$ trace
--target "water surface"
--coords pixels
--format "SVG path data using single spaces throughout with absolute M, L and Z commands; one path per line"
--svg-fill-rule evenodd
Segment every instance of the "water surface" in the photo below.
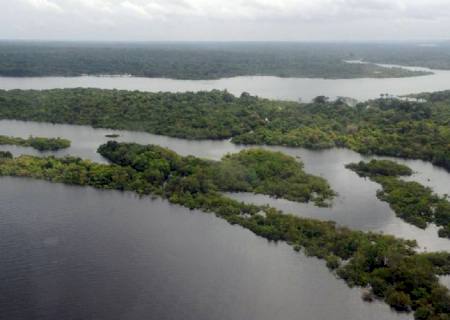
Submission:
M 450 250 L 450 240 L 437 237 L 437 227 L 432 225 L 424 231 L 397 218 L 387 203 L 379 201 L 376 197 L 376 192 L 381 186 L 367 179 L 361 178 L 351 171 L 345 168 L 345 164 L 362 160 L 368 160 L 374 157 L 364 157 L 350 150 L 336 148 L 327 150 L 315 151 L 301 148 L 269 147 L 264 148 L 276 151 L 280 151 L 295 157 L 304 162 L 306 172 L 324 177 L 338 194 L 330 208 L 319 208 L 311 204 L 298 203 L 280 199 L 274 199 L 267 196 L 248 194 L 231 194 L 232 197 L 243 201 L 261 204 L 269 204 L 282 210 L 301 216 L 335 221 L 339 224 L 362 230 L 378 231 L 409 239 L 417 239 L 421 250 Z M 225 154 L 241 150 L 245 146 L 237 146 L 226 140 L 203 140 L 199 141 L 173 138 L 145 133 L 102 129 L 94 129 L 86 126 L 56 125 L 43 123 L 3 120 L 0 124 L 0 134 L 28 137 L 30 135 L 52 137 L 63 137 L 71 140 L 73 144 L 70 148 L 56 152 L 41 153 L 30 148 L 6 146 L 0 146 L 0 150 L 11 150 L 15 155 L 24 154 L 53 154 L 58 156 L 73 155 L 99 162 L 107 162 L 96 151 L 99 145 L 109 140 L 104 134 L 115 133 L 121 135 L 116 140 L 130 142 L 136 142 L 144 144 L 155 144 L 167 147 L 183 155 L 192 155 L 209 159 L 218 160 Z M 411 167 L 416 173 L 408 179 L 415 180 L 430 186 L 439 194 L 450 193 L 450 173 L 425 161 L 394 159 Z
M 2 286 L 0 305 L 3 319 L 103 319 L 107 320 L 176 319 L 200 320 L 251 319 L 271 320 L 308 319 L 327 320 L 332 319 L 389 320 L 412 319 L 410 315 L 394 313 L 383 303 L 370 304 L 362 302 L 359 289 L 350 289 L 328 271 L 323 262 L 313 258 L 307 258 L 286 245 L 271 243 L 238 226 L 233 226 L 212 215 L 171 205 L 164 201 L 137 197 L 132 194 L 50 183 L 26 178 L 0 178 L 0 252 L 0 282 Z
M 412 315 L 394 313 L 383 303 L 363 303 L 359 289 L 350 289 L 326 269 L 323 262 L 295 252 L 287 245 L 271 243 L 237 226 L 232 226 L 212 215 L 172 205 L 165 201 L 137 197 L 133 194 L 57 184 L 21 178 L 1 177 L 0 182 L 0 278 L 1 285 L 0 308 L 4 319 L 196 319 L 240 319 L 389 320 L 412 319 Z M 355 97 L 360 100 L 378 97 L 380 93 L 403 94 L 450 89 L 450 71 L 433 70 L 434 75 L 410 78 L 333 80 L 263 77 L 242 77 L 203 81 L 141 78 L 135 77 L 86 77 L 0 78 L 0 89 L 45 89 L 83 87 L 171 92 L 226 89 L 238 96 L 243 90 L 262 97 L 292 100 L 309 100 L 318 95 Z M 450 250 L 450 240 L 437 238 L 435 226 L 423 231 L 398 219 L 385 203 L 379 201 L 375 196 L 378 185 L 344 168 L 345 163 L 368 159 L 346 149 L 312 151 L 299 148 L 267 147 L 298 157 L 304 162 L 307 171 L 324 177 L 339 194 L 331 208 L 324 208 L 256 195 L 236 194 L 231 196 L 250 202 L 267 203 L 297 215 L 329 220 L 358 229 L 378 231 L 418 240 L 422 250 Z M 95 151 L 99 145 L 109 140 L 105 134 L 119 133 L 118 141 L 159 144 L 182 154 L 218 160 L 225 154 L 244 149 L 227 141 L 191 141 L 137 132 L 97 129 L 89 127 L 15 121 L 0 121 L 0 134 L 26 137 L 30 135 L 67 138 L 73 142 L 69 149 L 44 153 L 28 148 L 0 145 L 0 150 L 11 150 L 15 155 L 26 154 L 65 156 L 69 154 L 99 162 L 107 162 Z M 449 193 L 450 173 L 423 161 L 397 160 L 417 171 L 411 179 L 433 187 L 440 194 Z M 448 286 L 449 277 L 443 277 L 442 282 Z
M 382 94 L 387 93 L 397 95 L 401 95 L 450 89 L 450 70 L 432 70 L 433 75 L 402 78 L 374 78 L 340 79 L 300 78 L 282 78 L 270 76 L 245 76 L 212 80 L 181 80 L 162 78 L 152 78 L 125 76 L 91 76 L 69 77 L 0 77 L 0 89 L 42 89 L 88 87 L 96 88 L 134 90 L 157 92 L 161 91 L 176 92 L 210 90 L 215 89 L 226 90 L 238 96 L 244 91 L 265 98 L 309 101 L 320 94 L 333 98 L 341 96 L 351 97 L 362 101 L 378 97 Z M 419 69 L 429 71 L 429 69 L 412 67 L 408 69 Z

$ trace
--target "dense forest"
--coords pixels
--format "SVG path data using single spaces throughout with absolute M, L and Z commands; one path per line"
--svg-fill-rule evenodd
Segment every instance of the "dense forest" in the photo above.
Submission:
M 15 119 L 86 125 L 117 129 L 139 130 L 151 133 L 191 139 L 232 139 L 233 143 L 280 145 L 316 149 L 336 147 L 345 147 L 364 154 L 373 154 L 427 160 L 450 171 L 450 91 L 423 95 L 429 101 L 424 103 L 390 99 L 379 99 L 361 103 L 351 108 L 341 100 L 330 101 L 325 97 L 318 97 L 311 103 L 306 104 L 257 98 L 244 92 L 239 98 L 225 91 L 174 93 L 150 93 L 146 92 L 92 89 L 55 89 L 42 91 L 28 90 L 0 91 L 0 119 Z
M 376 193 L 378 198 L 389 203 L 391 207 L 398 216 L 408 222 L 420 228 L 426 228 L 428 223 L 434 223 L 441 227 L 438 232 L 439 236 L 450 238 L 450 202 L 447 195 L 441 196 L 434 193 L 430 188 L 413 181 L 403 181 L 398 177 L 411 175 L 412 171 L 409 167 L 387 160 L 372 160 L 367 163 L 363 162 L 348 164 L 346 167 L 354 171 L 360 176 L 367 177 L 381 185 L 383 188 Z
M 249 192 L 265 194 L 300 202 L 314 201 L 318 205 L 324 206 L 326 201 L 333 197 L 334 193 L 323 178 L 307 174 L 303 170 L 303 164 L 292 157 L 279 152 L 273 152 L 260 149 L 243 150 L 236 154 L 227 155 L 219 162 L 198 159 L 192 156 L 181 158 L 172 152 L 157 146 L 144 146 L 136 144 L 119 144 L 115 142 L 109 142 L 99 148 L 99 153 L 114 163 L 123 166 L 130 166 L 136 170 L 144 172 L 146 178 L 159 184 L 163 182 L 187 188 L 192 192 L 226 191 L 237 192 Z M 184 168 L 182 175 L 189 175 L 189 179 L 177 181 L 177 173 L 173 173 L 173 168 Z
M 361 161 L 358 163 L 351 163 L 345 166 L 350 169 L 357 173 L 360 177 L 367 177 L 388 176 L 395 177 L 406 176 L 410 176 L 414 173 L 408 166 L 400 164 L 390 160 L 380 160 L 374 159 L 369 162 L 365 162 Z
M 386 68 L 370 64 L 350 64 L 343 61 L 347 58 L 355 58 L 350 49 L 344 52 L 332 45 L 315 44 L 227 43 L 109 43 L 66 43 L 0 42 L 0 76 L 68 76 L 118 74 L 151 77 L 161 77 L 181 79 L 214 79 L 228 77 L 251 75 L 263 75 L 285 77 L 353 78 L 364 77 L 401 77 L 423 75 L 427 72 L 410 71 L 399 68 Z
M 22 156 L 14 158 L 0 154 L 0 175 L 28 177 L 63 183 L 90 186 L 103 189 L 129 190 L 142 194 L 158 195 L 174 203 L 190 208 L 211 212 L 233 224 L 237 224 L 271 241 L 285 241 L 298 250 L 304 250 L 305 254 L 325 260 L 327 267 L 343 279 L 351 286 L 369 287 L 374 297 L 382 299 L 393 308 L 400 311 L 414 311 L 414 315 L 417 320 L 447 319 L 450 312 L 450 297 L 448 289 L 439 283 L 438 275 L 450 274 L 450 253 L 418 253 L 414 249 L 416 241 L 406 241 L 385 235 L 355 231 L 336 226 L 333 222 L 328 222 L 302 218 L 283 213 L 267 206 L 257 206 L 237 202 L 218 192 L 216 182 L 208 174 L 212 166 L 220 164 L 191 157 L 182 157 L 167 149 L 155 146 L 145 146 L 110 142 L 99 147 L 99 152 L 113 163 L 111 164 L 99 164 L 73 157 L 66 158 Z M 281 156 L 256 149 L 236 156 L 228 156 L 223 161 L 237 161 L 238 165 L 250 171 L 254 170 L 259 179 L 273 180 L 273 168 L 269 170 L 272 156 Z M 264 157 L 260 168 L 257 160 Z
M 33 137 L 25 138 L 15 137 L 0 135 L 0 145 L 15 145 L 27 147 L 31 147 L 37 150 L 42 151 L 54 151 L 70 147 L 71 143 L 69 140 L 60 138 Z

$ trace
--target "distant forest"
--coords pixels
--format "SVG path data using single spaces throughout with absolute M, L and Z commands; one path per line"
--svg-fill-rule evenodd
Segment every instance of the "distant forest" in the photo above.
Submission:
M 123 75 L 127 74 L 146 77 L 160 77 L 180 79 L 215 79 L 229 77 L 251 75 L 261 75 L 285 77 L 337 78 L 384 77 L 405 77 L 429 74 L 425 72 L 410 71 L 399 68 L 386 68 L 371 64 L 350 64 L 344 60 L 364 59 L 368 61 L 403 64 L 408 65 L 413 64 L 444 68 L 450 68 L 450 49 L 434 52 L 432 48 L 404 46 L 399 45 L 395 46 L 370 44 L 280 43 L 128 43 L 9 42 L 0 42 L 0 76 L 13 76 L 17 77 L 34 76 Z

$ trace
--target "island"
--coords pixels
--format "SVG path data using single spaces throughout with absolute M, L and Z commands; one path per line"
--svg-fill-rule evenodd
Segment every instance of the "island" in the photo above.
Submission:
M 439 236 L 450 238 L 450 202 L 447 195 L 441 196 L 434 194 L 431 188 L 426 187 L 415 181 L 405 181 L 400 179 L 401 176 L 408 176 L 412 174 L 412 170 L 408 167 L 389 160 L 372 160 L 368 163 L 362 162 L 349 164 L 345 167 L 354 171 L 361 177 L 366 177 L 382 185 L 382 190 L 377 191 L 377 197 L 381 200 L 388 202 L 395 213 L 405 221 L 423 229 L 427 227 L 428 223 L 434 223 L 441 227 L 438 232 Z
M 71 89 L 35 90 L 0 90 L 0 119 L 43 121 L 116 129 L 132 130 L 189 139 L 230 139 L 237 144 L 277 145 L 315 149 L 345 147 L 363 154 L 373 154 L 429 161 L 450 171 L 450 91 L 431 93 L 416 101 L 411 101 L 388 97 L 359 103 L 353 107 L 349 106 L 341 99 L 330 101 L 321 95 L 309 103 L 304 103 L 263 99 L 244 92 L 238 98 L 226 91 L 172 93 L 164 92 L 154 93 L 134 91 L 91 89 Z
M 350 286 L 361 286 L 369 289 L 374 298 L 381 299 L 398 311 L 413 312 L 416 320 L 446 319 L 450 310 L 450 297 L 448 289 L 439 283 L 438 276 L 450 274 L 450 252 L 417 253 L 415 241 L 405 240 L 386 235 L 351 230 L 331 222 L 302 218 L 282 212 L 268 206 L 259 206 L 242 203 L 227 197 L 221 190 L 248 190 L 272 195 L 277 190 L 276 196 L 292 197 L 305 202 L 306 186 L 311 192 L 318 181 L 306 179 L 301 166 L 293 166 L 293 160 L 284 155 L 258 149 L 245 151 L 235 155 L 226 156 L 219 162 L 209 161 L 190 156 L 183 157 L 170 150 L 157 146 L 120 143 L 111 141 L 99 147 L 98 152 L 112 163 L 102 164 L 73 157 L 57 158 L 52 156 L 48 157 L 22 156 L 16 158 L 0 156 L 0 176 L 12 176 L 27 177 L 69 184 L 90 186 L 101 189 L 128 190 L 143 195 L 156 195 L 176 204 L 213 213 L 229 222 L 250 230 L 256 234 L 271 241 L 284 241 L 298 251 L 303 250 L 307 255 L 326 260 L 326 266 Z M 285 182 L 277 179 L 280 170 L 289 169 L 295 177 L 284 181 L 295 189 L 303 183 L 304 187 L 300 193 L 291 194 L 289 188 L 272 187 Z M 222 174 L 232 177 L 227 185 L 222 186 L 222 176 L 210 173 L 223 170 Z M 331 196 L 329 188 L 324 188 L 321 182 L 322 197 Z M 259 180 L 259 184 L 252 184 L 253 180 Z M 247 177 L 241 185 L 241 177 Z M 279 163 L 280 157 L 287 161 Z
M 248 192 L 259 193 L 299 202 L 313 202 L 319 206 L 327 206 L 327 200 L 331 200 L 335 195 L 325 179 L 305 173 L 303 169 L 303 163 L 297 159 L 279 152 L 274 152 L 261 149 L 243 150 L 236 154 L 228 154 L 219 162 L 204 160 L 199 160 L 193 157 L 186 157 L 187 162 L 191 160 L 197 167 L 195 177 L 200 177 L 185 187 L 194 188 L 205 188 L 225 192 Z M 168 152 L 167 150 L 154 146 L 143 147 L 136 144 L 128 144 L 122 145 L 111 141 L 99 148 L 99 153 L 111 161 L 123 165 L 131 165 L 136 169 L 147 169 L 159 168 L 161 164 L 155 164 L 140 158 L 132 159 L 140 154 L 147 152 Z M 169 158 L 176 156 L 172 154 Z M 165 177 L 169 172 L 164 173 Z M 138 160 L 143 163 L 136 162 Z
M 0 145 L 14 145 L 26 147 L 31 147 L 39 151 L 56 151 L 62 149 L 69 148 L 71 144 L 70 140 L 59 138 L 55 138 L 35 137 L 31 136 L 26 139 L 18 137 L 15 137 L 0 135 Z

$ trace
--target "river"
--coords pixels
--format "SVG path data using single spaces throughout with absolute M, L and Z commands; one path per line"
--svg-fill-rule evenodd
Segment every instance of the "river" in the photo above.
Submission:
M 232 226 L 212 215 L 172 205 L 165 201 L 148 197 L 139 198 L 131 193 L 99 190 L 18 178 L 2 177 L 0 181 L 0 282 L 2 286 L 0 309 L 5 319 L 220 319 L 256 319 L 375 320 L 412 319 L 412 315 L 395 313 L 382 303 L 363 303 L 359 288 L 351 289 L 329 272 L 322 261 L 295 252 L 288 245 L 271 243 L 238 226 Z M 305 164 L 306 171 L 326 178 L 338 194 L 331 208 L 324 208 L 251 194 L 230 194 L 234 198 L 257 203 L 268 203 L 293 214 L 329 220 L 358 229 L 378 231 L 417 240 L 421 250 L 450 250 L 450 240 L 437 238 L 435 226 L 423 231 L 398 219 L 387 204 L 375 198 L 378 185 L 344 168 L 345 164 L 367 158 L 347 149 L 312 151 L 300 148 L 266 147 L 272 150 L 279 150 L 301 159 Z M 317 79 L 283 79 L 268 77 L 244 77 L 211 81 L 189 81 L 112 77 L 46 78 L 0 78 L 0 88 L 44 88 L 85 86 L 130 89 L 174 91 L 225 88 L 236 94 L 245 91 L 267 97 L 289 99 L 308 99 L 320 94 L 350 96 L 365 100 L 384 92 L 400 94 L 445 89 L 450 76 L 435 71 L 436 75 L 413 78 L 391 79 L 325 80 Z M 96 151 L 97 147 L 108 140 L 105 134 L 118 133 L 120 141 L 157 144 L 168 147 L 183 155 L 191 155 L 218 160 L 228 152 L 237 152 L 243 148 L 228 141 L 191 141 L 137 132 L 97 129 L 84 126 L 58 125 L 7 120 L 0 122 L 0 134 L 25 137 L 30 135 L 69 138 L 72 142 L 71 148 L 56 152 L 40 153 L 30 148 L 0 146 L 0 150 L 9 150 L 16 154 L 52 154 L 59 156 L 70 154 L 100 162 L 106 161 Z M 397 160 L 410 166 L 416 173 L 410 178 L 430 186 L 440 194 L 449 193 L 450 173 L 423 161 Z M 427 81 L 428 77 L 444 77 L 434 88 L 424 86 L 414 91 L 412 83 Z M 396 82 L 403 82 L 406 86 L 397 86 Z M 396 92 L 384 88 L 399 88 Z
M 0 281 L 7 300 L 0 299 L 0 307 L 7 319 L 82 319 L 94 317 L 98 319 L 176 319 L 181 316 L 186 319 L 331 319 L 409 319 L 410 315 L 394 313 L 383 303 L 363 303 L 358 289 L 350 289 L 327 270 L 323 262 L 297 253 L 285 244 L 270 243 L 237 226 L 232 226 L 214 216 L 172 205 L 162 200 L 153 200 L 149 197 L 139 198 L 131 193 L 97 190 L 87 187 L 69 186 L 27 179 L 0 177 L 0 248 L 2 255 L 0 262 Z M 286 149 L 287 153 L 301 155 L 308 171 L 326 176 L 340 194 L 332 209 L 319 209 L 313 206 L 287 203 L 293 213 L 325 219 L 331 218 L 365 230 L 377 229 L 402 235 L 411 227 L 395 217 L 388 207 L 375 198 L 376 186 L 358 177 L 339 165 L 359 157 L 356 153 L 341 149 L 331 160 L 328 152 L 313 152 L 301 149 Z M 105 161 L 94 150 L 106 140 L 105 133 L 117 133 L 121 135 L 117 140 L 160 144 L 171 148 L 182 154 L 191 154 L 212 159 L 241 149 L 227 141 L 190 141 L 136 132 L 95 129 L 89 127 L 14 121 L 0 121 L 0 133 L 25 137 L 29 135 L 60 136 L 72 139 L 72 146 L 67 150 L 47 153 L 59 156 L 71 154 L 101 162 Z M 415 230 L 434 248 L 448 245 L 448 240 L 436 238 L 435 232 Z M 438 169 L 421 162 L 410 162 L 431 172 L 438 170 L 431 181 L 437 186 L 444 177 Z M 1 146 L 17 154 L 39 154 L 31 148 Z M 348 178 L 353 187 L 344 187 Z
M 3 319 L 103 319 L 107 320 L 176 319 L 198 320 L 255 319 L 265 320 L 284 319 L 347 320 L 351 319 L 376 320 L 411 319 L 410 315 L 393 313 L 384 303 L 363 303 L 359 289 L 350 289 L 328 271 L 323 262 L 297 253 L 287 245 L 270 243 L 246 230 L 228 223 L 211 215 L 171 205 L 165 201 L 137 197 L 130 193 L 97 190 L 87 187 L 79 187 L 18 178 L 0 178 L 0 281 L 2 288 L 0 307 Z
M 244 91 L 260 97 L 296 101 L 300 99 L 308 101 L 319 95 L 323 95 L 333 98 L 340 96 L 351 97 L 361 101 L 376 98 L 385 93 L 396 95 L 401 95 L 450 89 L 450 70 L 431 70 L 424 68 L 411 67 L 408 69 L 419 69 L 433 72 L 433 74 L 424 76 L 400 78 L 374 78 L 340 79 L 300 78 L 282 78 L 270 76 L 245 76 L 212 80 L 179 80 L 163 78 L 151 78 L 127 76 L 91 76 L 69 77 L 0 77 L 0 89 L 43 89 L 62 88 L 91 87 L 109 89 L 137 90 L 154 92 L 163 91 L 177 92 L 209 90 L 216 89 L 226 90 L 238 96 Z
M 351 171 L 345 168 L 345 164 L 378 157 L 365 157 L 351 150 L 334 148 L 329 150 L 315 151 L 299 148 L 273 147 L 265 146 L 266 149 L 283 152 L 304 161 L 306 172 L 324 177 L 338 194 L 330 208 L 319 208 L 311 204 L 298 203 L 281 199 L 276 199 L 266 196 L 241 193 L 229 195 L 233 198 L 248 202 L 260 204 L 269 204 L 285 211 L 302 216 L 335 221 L 339 224 L 362 230 L 379 231 L 418 241 L 421 250 L 450 250 L 450 240 L 437 237 L 436 227 L 431 226 L 424 231 L 397 218 L 387 204 L 376 199 L 376 191 L 381 187 L 370 180 L 361 178 Z M 72 141 L 71 147 L 60 151 L 42 153 L 31 148 L 8 146 L 0 146 L 0 150 L 8 150 L 17 155 L 26 153 L 35 155 L 52 154 L 58 156 L 73 155 L 99 162 L 107 162 L 96 151 L 97 147 L 111 139 L 104 136 L 111 133 L 119 134 L 118 141 L 160 145 L 171 149 L 182 155 L 191 155 L 214 160 L 219 160 L 224 154 L 238 152 L 245 147 L 232 144 L 229 140 L 187 140 L 145 133 L 120 130 L 96 129 L 86 126 L 65 125 L 7 120 L 0 120 L 0 135 L 11 135 L 25 138 L 29 136 L 62 137 Z M 450 174 L 443 169 L 419 160 L 405 160 L 395 159 L 411 167 L 416 173 L 408 180 L 414 180 L 432 187 L 438 194 L 450 194 Z

